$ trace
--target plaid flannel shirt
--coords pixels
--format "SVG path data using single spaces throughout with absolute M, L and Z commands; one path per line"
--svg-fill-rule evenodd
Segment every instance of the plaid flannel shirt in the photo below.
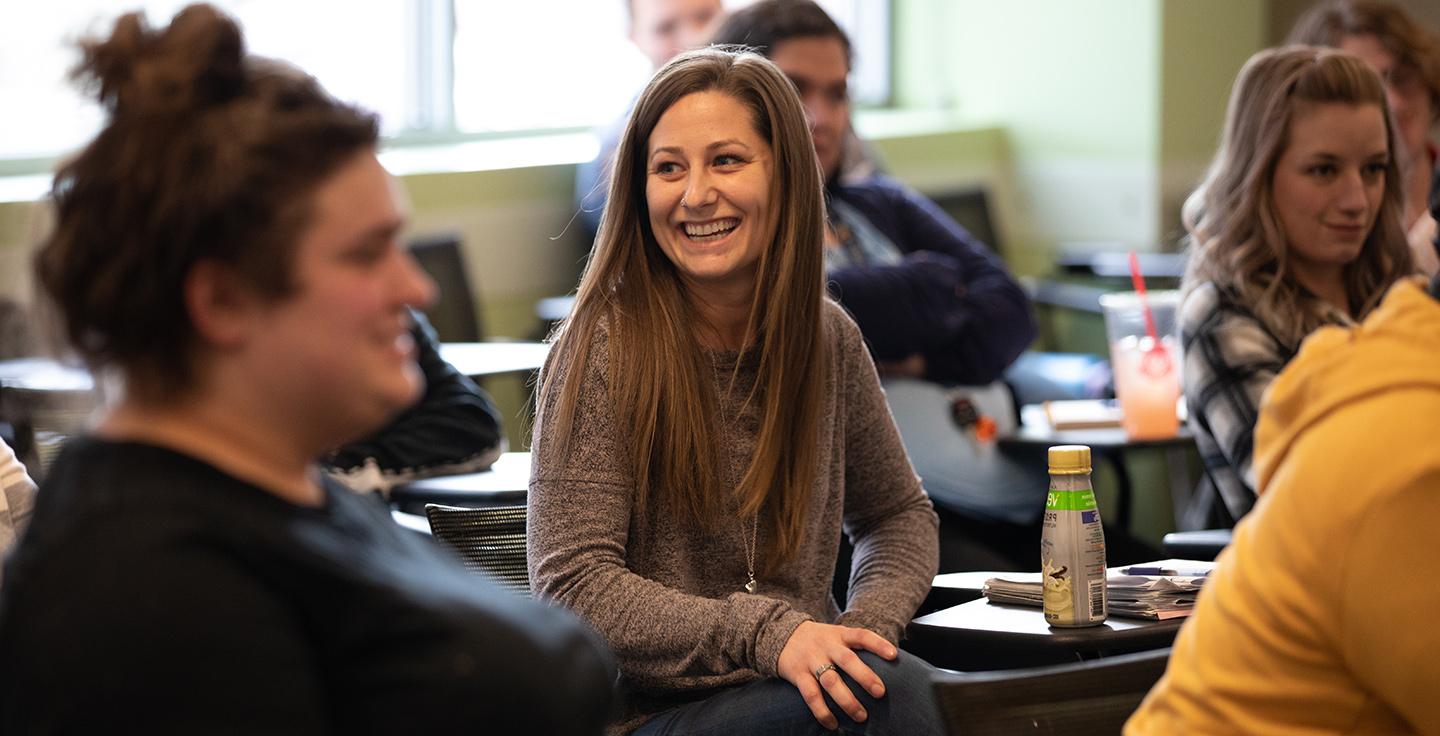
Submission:
M 1254 430 L 1264 391 L 1298 351 L 1299 344 L 1286 344 L 1232 294 L 1209 281 L 1190 290 L 1181 306 L 1180 329 L 1183 351 L 1183 385 L 1192 429 L 1203 463 L 1230 515 L 1237 520 L 1252 508 L 1255 500 L 1255 479 L 1252 463 Z M 1342 325 L 1354 325 L 1353 319 L 1333 307 L 1327 311 L 1327 321 Z

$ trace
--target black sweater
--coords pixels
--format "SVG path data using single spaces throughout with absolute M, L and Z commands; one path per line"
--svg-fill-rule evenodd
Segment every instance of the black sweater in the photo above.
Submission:
M 77 438 L 69 444 L 42 487 L 31 526 L 8 562 L 0 608 L 0 733 L 599 733 L 608 713 L 613 667 L 595 638 L 572 616 L 503 591 L 463 568 L 433 543 L 394 524 L 380 504 L 326 482 L 323 508 L 302 508 L 185 455 L 146 445 Z

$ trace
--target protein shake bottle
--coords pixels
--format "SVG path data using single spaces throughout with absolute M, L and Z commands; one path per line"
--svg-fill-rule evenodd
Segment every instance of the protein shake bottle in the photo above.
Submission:
M 1106 559 L 1103 529 L 1091 482 L 1091 451 L 1087 445 L 1067 445 L 1050 447 L 1048 454 L 1050 488 L 1047 498 L 1041 545 L 1041 565 L 1044 585 L 1043 610 L 1046 622 L 1055 627 L 1081 627 L 1101 624 L 1107 616 Z

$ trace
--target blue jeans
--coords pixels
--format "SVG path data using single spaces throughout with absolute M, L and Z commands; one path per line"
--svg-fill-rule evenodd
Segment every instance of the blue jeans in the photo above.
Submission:
M 750 684 L 724 691 L 705 700 L 687 704 L 659 714 L 634 731 L 635 736 L 657 736 L 671 734 L 700 735 L 763 734 L 769 736 L 790 736 L 832 734 L 819 723 L 793 685 L 779 678 L 768 678 Z M 934 697 L 931 677 L 935 670 L 923 661 L 903 650 L 893 662 L 864 651 L 857 654 L 886 684 L 886 696 L 874 699 L 842 671 L 840 676 L 868 713 L 865 723 L 854 723 L 826 694 L 826 702 L 839 724 L 839 733 L 896 736 L 939 736 L 945 733 Z

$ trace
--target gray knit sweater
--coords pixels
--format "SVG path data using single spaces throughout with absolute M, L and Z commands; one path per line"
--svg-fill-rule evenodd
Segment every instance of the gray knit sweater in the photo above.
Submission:
M 677 518 L 638 515 L 632 475 L 626 464 L 627 426 L 614 417 L 605 377 L 610 354 L 607 329 L 598 328 L 577 406 L 568 462 L 556 458 L 546 419 L 560 395 L 560 382 L 539 398 L 529 499 L 528 564 L 536 592 L 576 611 L 601 633 L 617 655 L 629 694 L 626 714 L 613 730 L 622 733 L 652 714 L 712 691 L 775 675 L 780 652 L 794 629 L 807 619 L 867 628 L 895 643 L 928 590 L 937 568 L 937 518 L 906 456 L 858 328 L 839 306 L 827 300 L 822 314 L 831 357 L 817 457 L 826 459 L 817 476 L 807 515 L 807 529 L 793 562 L 772 574 L 760 573 L 756 594 L 743 593 L 750 520 L 738 518 L 709 530 Z M 752 410 L 714 430 L 731 478 L 739 478 L 755 446 L 759 414 Z M 843 614 L 832 597 L 831 586 L 842 527 L 855 545 L 849 600 Z M 708 352 L 719 396 L 735 368 L 736 353 Z M 744 360 L 733 396 L 744 396 L 757 377 L 756 360 Z M 568 365 L 569 356 L 552 353 L 544 374 Z M 764 559 L 771 544 L 761 524 L 756 559 Z M 733 417 L 740 407 L 732 404 L 720 413 Z

